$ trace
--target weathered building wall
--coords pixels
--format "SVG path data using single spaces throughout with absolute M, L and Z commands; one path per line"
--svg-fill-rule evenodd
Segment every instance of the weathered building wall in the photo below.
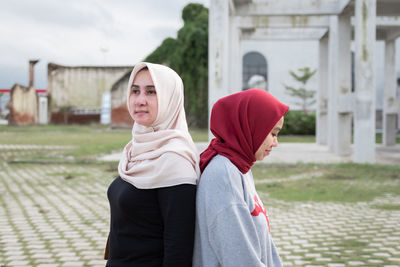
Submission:
M 21 125 L 32 124 L 36 123 L 38 114 L 38 101 L 36 92 L 34 87 L 27 87 L 17 84 L 12 87 L 10 95 L 10 104 L 9 102 L 10 113 L 8 119 L 9 125 Z
M 73 107 L 101 108 L 102 102 L 102 93 L 110 90 L 113 84 L 121 78 L 126 73 L 134 68 L 130 66 L 115 66 L 111 67 L 91 66 L 63 66 L 51 63 L 48 63 L 48 90 L 50 97 L 50 112 L 56 112 L 60 110 L 60 108 Z
M 127 72 L 121 79 L 114 84 L 111 90 L 111 127 L 124 127 L 128 128 L 132 127 L 133 121 L 128 111 L 127 106 L 127 88 L 130 75 L 130 72 Z

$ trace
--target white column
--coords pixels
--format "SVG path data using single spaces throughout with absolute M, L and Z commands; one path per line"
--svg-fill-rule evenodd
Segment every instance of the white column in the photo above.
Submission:
M 214 103 L 220 98 L 228 94 L 227 92 L 229 84 L 229 29 L 230 31 L 229 22 L 229 1 L 212 0 L 210 1 L 209 16 L 209 50 L 208 54 L 209 64 L 209 74 L 208 87 L 209 103 L 208 101 L 209 109 L 209 117 L 210 119 L 211 110 Z
M 330 18 L 329 36 L 328 47 L 328 82 L 326 86 L 328 87 L 328 145 L 331 152 L 337 153 L 338 143 L 338 77 L 338 73 L 339 63 L 338 59 L 339 55 L 339 36 L 338 32 L 339 24 L 338 16 L 332 15 Z
M 354 162 L 364 162 L 371 163 L 375 162 L 375 116 L 376 109 L 375 105 L 376 77 L 375 54 L 376 32 L 376 0 L 356 0 L 355 5 L 355 95 L 354 126 L 354 151 L 353 158 Z
M 390 108 L 395 105 L 396 99 L 396 87 L 397 83 L 396 78 L 396 64 L 395 66 L 396 51 L 395 40 L 385 40 L 385 66 L 384 89 L 383 117 L 383 144 L 386 146 L 391 146 L 396 144 L 396 115 L 397 111 Z
M 338 124 L 335 133 L 336 144 L 337 146 L 334 150 L 338 155 L 343 156 L 349 155 L 351 152 L 351 139 L 352 131 L 351 127 L 352 111 L 353 107 L 351 101 L 351 48 L 350 50 L 351 42 L 351 18 L 349 14 L 339 15 L 338 26 L 338 82 L 336 90 L 336 94 L 338 95 Z
M 111 120 L 111 92 L 104 92 L 102 95 L 102 100 L 101 113 L 100 120 L 101 124 L 110 124 Z
M 323 145 L 327 145 L 328 141 L 328 93 L 327 82 L 328 76 L 327 72 L 328 68 L 328 35 L 326 35 L 320 39 L 319 44 L 319 66 L 317 74 L 319 75 L 319 84 L 317 94 L 317 101 L 316 124 L 316 140 L 317 144 Z
M 38 123 L 41 124 L 47 124 L 48 122 L 48 100 L 47 96 L 39 96 L 38 99 L 39 104 L 38 105 L 39 110 L 38 113 Z
M 228 80 L 229 84 L 228 88 L 229 93 L 232 93 L 241 91 L 242 87 L 242 53 L 241 49 L 240 36 L 241 32 L 237 26 L 238 21 L 232 16 L 230 20 L 230 32 L 229 53 L 230 51 L 229 60 L 229 78 Z

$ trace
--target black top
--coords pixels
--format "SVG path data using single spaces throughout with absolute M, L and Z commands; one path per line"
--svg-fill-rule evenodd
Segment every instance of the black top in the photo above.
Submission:
M 109 241 L 110 247 L 107 266 L 144 266 L 148 267 L 157 266 L 191 266 L 194 240 L 195 208 L 196 185 L 184 184 L 169 187 L 150 189 L 139 189 L 118 177 L 108 187 L 108 197 L 110 205 L 111 217 Z

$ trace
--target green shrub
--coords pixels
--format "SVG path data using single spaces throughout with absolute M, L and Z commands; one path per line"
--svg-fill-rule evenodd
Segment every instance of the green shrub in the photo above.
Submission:
M 316 119 L 315 112 L 310 112 L 306 114 L 302 111 L 293 110 L 289 110 L 285 116 L 285 120 L 284 125 L 280 133 L 282 135 L 315 135 L 315 121 Z

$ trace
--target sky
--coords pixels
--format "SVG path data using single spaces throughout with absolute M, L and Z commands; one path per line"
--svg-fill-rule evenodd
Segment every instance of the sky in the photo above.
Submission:
M 156 48 L 168 37 L 176 38 L 177 32 L 183 25 L 181 14 L 183 7 L 192 2 L 200 3 L 209 8 L 209 0 L 112 0 L 0 0 L 0 89 L 10 88 L 16 83 L 28 86 L 29 78 L 29 59 L 36 59 L 40 60 L 35 66 L 35 81 L 34 86 L 39 89 L 47 89 L 47 66 L 48 62 L 70 66 L 133 65 L 142 60 Z

